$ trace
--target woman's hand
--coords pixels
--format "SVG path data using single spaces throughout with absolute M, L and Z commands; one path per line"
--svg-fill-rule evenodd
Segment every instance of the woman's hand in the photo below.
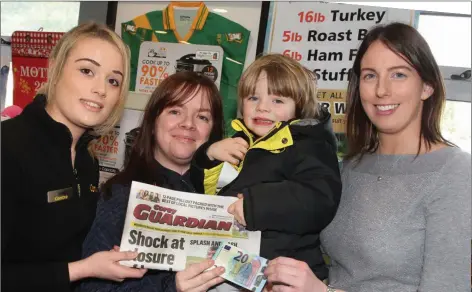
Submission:
M 238 137 L 236 138 L 227 138 L 213 144 L 209 147 L 207 151 L 207 155 L 210 160 L 214 160 L 225 161 L 234 165 L 240 164 L 238 163 L 245 158 L 246 153 L 249 146 L 247 142 L 242 138 Z
M 267 278 L 267 283 L 265 289 L 266 292 L 327 292 L 327 286 L 320 280 L 316 277 L 308 265 L 304 262 L 284 257 L 279 257 L 271 261 L 270 261 L 264 273 Z
M 204 271 L 214 265 L 214 261 L 209 259 L 199 263 L 193 264 L 188 267 L 183 271 L 177 272 L 176 277 L 176 286 L 178 292 L 203 292 L 216 285 L 221 283 L 225 280 L 220 277 L 224 272 L 224 267 L 218 267 L 208 271 Z
M 111 280 L 120 282 L 127 278 L 142 278 L 147 271 L 147 269 L 139 269 L 123 266 L 119 264 L 119 261 L 126 260 L 132 260 L 136 258 L 138 254 L 135 252 L 121 252 L 115 248 L 113 250 L 98 252 L 80 261 L 69 263 L 69 273 L 71 282 L 74 281 L 85 278 L 97 278 Z

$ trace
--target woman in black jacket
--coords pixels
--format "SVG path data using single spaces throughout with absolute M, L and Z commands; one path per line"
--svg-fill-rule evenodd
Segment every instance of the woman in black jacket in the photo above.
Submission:
M 125 169 L 104 184 L 103 197 L 99 200 L 96 219 L 84 243 L 83 254 L 86 257 L 99 251 L 112 249 L 120 244 L 125 221 L 131 184 L 133 180 L 166 188 L 185 192 L 204 193 L 203 180 L 203 170 L 191 165 L 193 155 L 200 145 L 209 140 L 216 141 L 223 137 L 223 123 L 221 97 L 215 84 L 209 79 L 192 72 L 180 72 L 166 78 L 154 91 L 146 107 L 142 123 Z M 180 272 L 150 271 L 140 280 L 127 280 L 122 283 L 92 279 L 85 280 L 81 287 L 81 291 L 138 291 L 142 292 L 181 291 L 205 291 L 224 280 L 219 277 L 223 272 L 220 268 L 203 272 L 212 265 L 212 261 L 208 260 L 201 263 L 192 265 Z
M 94 219 L 98 194 L 99 173 L 97 160 L 93 157 L 92 146 L 96 137 L 111 130 L 119 119 L 123 109 L 129 81 L 129 53 L 127 47 L 116 34 L 105 26 L 90 23 L 78 26 L 64 35 L 52 51 L 49 60 L 48 82 L 20 115 L 2 123 L 1 221 L 2 291 L 71 291 L 74 287 L 71 283 L 86 277 L 96 277 L 118 280 L 128 277 L 141 277 L 145 271 L 118 265 L 117 261 L 137 257 L 132 253 L 109 251 L 94 254 L 81 261 L 81 245 Z

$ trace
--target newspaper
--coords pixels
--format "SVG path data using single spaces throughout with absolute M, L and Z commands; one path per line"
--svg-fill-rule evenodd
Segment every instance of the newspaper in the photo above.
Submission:
M 235 217 L 227 212 L 228 207 L 238 199 L 234 197 L 213 196 L 176 191 L 133 181 L 130 192 L 124 229 L 120 246 L 121 251 L 137 251 L 138 255 L 135 260 L 119 262 L 123 265 L 131 267 L 177 271 L 184 270 L 188 265 L 199 262 L 212 257 L 223 241 L 243 249 L 252 254 L 260 254 L 261 231 L 248 231 L 233 218 Z

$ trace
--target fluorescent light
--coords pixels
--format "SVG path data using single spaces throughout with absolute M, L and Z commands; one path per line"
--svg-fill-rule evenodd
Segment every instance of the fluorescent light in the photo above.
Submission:
M 227 57 L 226 58 L 226 59 L 237 64 L 242 65 L 244 65 L 242 63 Z
M 216 8 L 212 9 L 214 11 L 212 12 L 221 13 L 227 13 L 228 11 L 224 9 Z
M 167 31 L 163 31 L 155 30 L 156 33 L 163 34 L 167 34 Z

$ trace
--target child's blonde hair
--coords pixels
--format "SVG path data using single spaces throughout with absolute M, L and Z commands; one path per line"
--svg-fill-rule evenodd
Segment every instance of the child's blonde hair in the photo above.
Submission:
M 296 119 L 317 118 L 319 114 L 319 108 L 317 98 L 317 83 L 315 74 L 290 57 L 279 54 L 267 54 L 257 59 L 245 70 L 240 79 L 238 87 L 239 104 L 245 98 L 254 94 L 256 89 L 256 84 L 262 71 L 267 74 L 268 94 L 291 98 L 295 101 L 296 109 Z

